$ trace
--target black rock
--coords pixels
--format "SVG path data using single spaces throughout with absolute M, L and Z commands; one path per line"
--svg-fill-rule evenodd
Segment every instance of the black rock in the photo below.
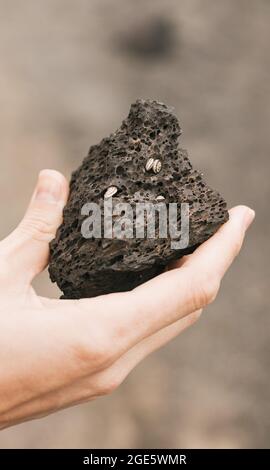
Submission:
M 77 298 L 90 297 L 102 294 L 129 290 L 161 273 L 169 262 L 189 253 L 215 233 L 219 226 L 229 219 L 225 201 L 218 193 L 207 186 L 199 172 L 192 168 L 186 150 L 178 148 L 178 140 L 181 130 L 177 119 L 169 108 L 159 102 L 138 100 L 132 105 L 128 116 L 117 131 L 97 145 L 92 146 L 82 164 L 71 176 L 69 200 L 64 210 L 64 220 L 50 246 L 51 253 L 49 270 L 52 282 L 56 282 L 64 294 L 63 298 Z M 104 197 L 107 190 L 113 187 L 118 189 L 111 199 L 114 208 L 117 203 L 129 202 L 134 209 L 136 203 L 152 202 L 158 204 L 161 195 L 164 199 L 162 203 L 189 203 L 190 222 L 188 247 L 179 250 L 171 249 L 171 238 L 117 238 L 114 232 L 114 238 L 83 238 L 81 231 L 82 224 L 87 217 L 80 212 L 85 203 L 94 202 L 99 205 L 103 223 Z M 145 167 L 150 158 L 161 161 L 162 168 L 156 175 L 151 167 L 148 172 Z M 122 218 L 121 214 L 113 218 L 114 223 Z M 134 216 L 133 229 L 137 222 Z M 158 171 L 158 164 L 154 168 Z

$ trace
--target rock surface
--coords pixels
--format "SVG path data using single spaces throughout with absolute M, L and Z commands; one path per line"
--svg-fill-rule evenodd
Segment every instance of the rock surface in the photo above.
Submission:
M 181 131 L 178 121 L 171 109 L 159 102 L 138 100 L 132 105 L 128 116 L 117 131 L 97 145 L 92 146 L 82 164 L 72 175 L 69 200 L 64 210 L 64 220 L 50 246 L 51 253 L 49 271 L 52 281 L 57 283 L 66 298 L 77 298 L 90 297 L 106 293 L 129 290 L 161 273 L 169 262 L 191 252 L 200 244 L 210 237 L 228 218 L 226 203 L 219 193 L 209 188 L 203 180 L 201 173 L 192 168 L 186 150 L 178 148 L 178 141 Z M 189 203 L 190 226 L 188 247 L 181 250 L 171 249 L 171 238 L 148 239 L 144 238 L 109 239 L 103 238 L 83 238 L 80 227 L 87 216 L 81 214 L 81 208 L 85 203 L 94 202 L 99 204 L 103 222 L 103 202 L 109 188 L 117 187 L 117 191 L 111 198 L 113 206 L 118 203 L 128 202 L 134 209 L 136 203 L 152 202 L 157 204 L 160 198 L 166 205 L 172 202 Z M 145 167 L 150 158 L 161 161 L 161 169 L 157 174 L 153 171 L 159 167 L 152 166 L 147 172 Z M 121 219 L 121 214 L 113 218 L 114 222 Z

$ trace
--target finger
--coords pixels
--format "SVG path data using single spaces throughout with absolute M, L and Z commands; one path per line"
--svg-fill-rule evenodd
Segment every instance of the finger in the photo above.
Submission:
M 204 265 L 209 268 L 209 273 L 214 271 L 214 275 L 220 279 L 221 279 L 230 266 L 233 261 L 240 251 L 243 243 L 246 231 L 252 222 L 255 216 L 255 212 L 252 210 L 244 206 L 236 206 L 229 211 L 229 221 L 222 226 L 220 228 L 214 236 L 209 239 L 199 247 L 196 250 L 192 255 L 187 258 L 185 265 L 191 267 L 194 271 Z
M 68 196 L 68 185 L 66 180 L 62 174 L 53 170 L 42 170 L 39 175 L 37 185 L 25 215 L 23 219 L 16 229 L 1 243 L 1 252 L 8 261 L 9 270 L 13 277 L 31 281 L 33 277 L 44 269 L 48 261 L 49 251 L 49 243 L 54 237 L 57 229 L 62 219 L 62 212 Z
M 127 294 L 122 294 L 122 306 L 118 303 L 118 310 L 113 319 L 119 329 L 121 328 L 123 338 L 133 344 L 150 335 L 194 311 L 204 307 L 213 301 L 217 293 L 219 286 L 222 277 L 241 248 L 246 230 L 254 218 L 254 212 L 247 207 L 239 206 L 230 211 L 230 220 L 222 226 L 215 235 L 197 249 L 189 258 L 187 263 L 183 267 L 166 272 L 142 285 Z M 111 296 L 107 296 L 103 300 L 110 302 L 112 306 L 115 299 Z

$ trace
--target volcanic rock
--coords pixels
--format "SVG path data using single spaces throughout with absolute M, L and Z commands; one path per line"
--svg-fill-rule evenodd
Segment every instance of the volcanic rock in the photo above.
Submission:
M 113 292 L 127 291 L 161 273 L 169 262 L 194 251 L 196 247 L 212 236 L 221 225 L 228 220 L 227 204 L 217 191 L 209 188 L 202 178 L 202 174 L 192 167 L 186 150 L 179 148 L 178 141 L 181 131 L 178 121 L 171 109 L 159 102 L 146 100 L 137 100 L 131 107 L 128 116 L 117 130 L 98 144 L 91 147 L 87 156 L 77 170 L 72 173 L 69 199 L 64 211 L 63 222 L 50 246 L 50 260 L 49 271 L 51 280 L 57 284 L 64 294 L 62 298 L 85 298 Z M 137 203 L 163 203 L 167 208 L 169 203 L 189 203 L 189 241 L 187 248 L 173 249 L 171 245 L 171 238 L 137 238 L 119 237 L 116 230 L 112 232 L 112 238 L 102 238 L 104 226 L 104 200 L 112 200 L 113 209 L 118 203 L 129 203 L 134 210 Z M 96 203 L 100 209 L 102 228 L 101 235 L 88 238 L 82 235 L 82 225 L 87 217 L 82 209 L 85 203 Z M 113 223 L 121 221 L 122 214 L 113 215 Z M 135 214 L 132 227 L 136 226 L 136 213 Z M 155 235 L 158 227 L 155 223 Z

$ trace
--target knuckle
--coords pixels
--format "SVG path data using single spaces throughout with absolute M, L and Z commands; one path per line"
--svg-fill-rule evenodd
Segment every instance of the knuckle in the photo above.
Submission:
M 53 221 L 49 217 L 47 218 L 41 214 L 37 212 L 32 214 L 28 217 L 21 223 L 21 230 L 25 233 L 31 236 L 31 238 L 40 241 L 51 241 L 55 234 L 55 225 Z
M 102 311 L 95 300 L 96 299 L 88 299 L 86 304 L 86 299 L 79 299 L 73 304 L 80 319 L 81 326 L 79 330 L 79 345 L 77 355 L 84 362 L 91 363 L 94 369 L 102 369 L 114 362 L 118 355 L 117 340 L 111 327 L 111 324 L 107 316 L 102 315 Z
M 205 295 L 204 299 L 206 303 L 204 304 L 207 305 L 213 302 L 215 299 L 217 295 L 219 288 L 220 283 L 215 277 L 213 280 L 213 278 L 209 280 L 208 281 L 206 285 L 205 283 L 204 290 Z
M 194 306 L 196 310 L 206 306 L 212 303 L 215 299 L 219 290 L 220 282 L 217 278 L 210 275 L 205 275 L 200 281 L 197 285 L 196 290 L 194 297 Z
M 102 342 L 103 343 L 95 344 L 91 351 L 91 355 L 93 363 L 95 367 L 95 369 L 101 369 L 105 368 L 110 365 L 113 359 L 112 358 L 111 350 L 109 349 L 108 344 L 106 344 Z
M 190 324 L 196 323 L 199 319 L 202 313 L 202 309 L 198 309 L 200 310 L 197 310 L 190 314 Z
M 121 383 L 121 379 L 120 381 L 118 377 L 115 376 L 113 377 L 109 376 L 111 377 L 107 377 L 99 382 L 96 387 L 96 394 L 99 396 L 104 396 L 112 394 L 120 385 Z
M 91 332 L 91 334 L 86 334 L 84 338 L 81 337 L 79 341 L 72 345 L 73 353 L 76 359 L 79 363 L 81 368 L 85 368 L 88 373 L 89 370 L 96 371 L 105 368 L 110 365 L 113 360 L 111 343 L 106 334 L 103 333 Z

